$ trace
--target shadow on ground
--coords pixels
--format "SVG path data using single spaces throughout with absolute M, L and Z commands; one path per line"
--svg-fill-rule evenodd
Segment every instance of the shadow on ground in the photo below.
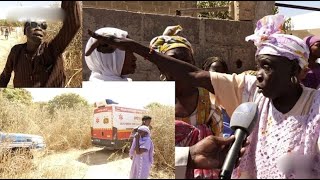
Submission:
M 92 165 L 99 165 L 106 164 L 110 162 L 119 160 L 124 159 L 129 157 L 128 153 L 122 152 L 122 150 L 113 150 L 103 149 L 99 149 L 97 150 L 91 151 L 80 155 L 77 161 L 84 163 L 91 166 Z

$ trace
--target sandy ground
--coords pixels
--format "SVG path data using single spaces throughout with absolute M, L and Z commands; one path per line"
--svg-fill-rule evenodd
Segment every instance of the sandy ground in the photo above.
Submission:
M 26 177 L 35 178 L 52 178 L 83 179 L 128 179 L 130 171 L 132 160 L 128 157 L 128 153 L 124 153 L 120 150 L 108 150 L 101 148 L 94 147 L 87 150 L 71 150 L 66 152 L 60 153 L 55 153 L 41 157 L 35 157 L 34 161 L 35 167 L 31 174 Z M 167 176 L 160 172 L 151 172 L 152 176 L 148 178 L 164 178 Z
M 12 47 L 17 44 L 22 43 L 22 38 L 18 38 L 18 37 L 14 31 L 9 37 L 7 41 L 4 36 L 5 35 L 0 35 L 0 72 L 1 74 L 5 66 L 7 59 L 8 56 Z M 13 83 L 13 74 L 9 83 L 8 87 L 12 87 Z
M 99 149 L 93 150 L 81 155 L 78 159 L 78 161 L 82 162 L 88 165 L 89 166 L 87 170 L 86 175 L 82 178 L 87 179 L 128 179 L 130 171 L 132 160 L 128 157 L 127 153 L 122 153 L 120 149 L 120 151 L 112 151 L 103 149 Z

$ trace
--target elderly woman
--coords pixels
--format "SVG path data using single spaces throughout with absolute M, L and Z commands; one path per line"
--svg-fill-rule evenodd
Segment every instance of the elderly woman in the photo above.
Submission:
M 125 51 L 120 49 L 105 45 L 100 45 L 98 46 L 97 42 L 94 38 L 90 38 L 87 43 L 86 48 L 86 52 L 93 45 L 98 47 L 88 56 L 85 56 L 85 60 L 89 69 L 92 71 L 89 81 L 132 81 L 126 75 L 134 73 L 136 68 L 136 58 L 131 51 L 127 50 Z M 96 33 L 100 35 L 113 35 L 119 38 L 125 37 L 129 36 L 127 32 L 116 28 L 106 27 L 97 30 Z
M 320 156 L 319 151 L 320 142 L 319 138 L 320 130 L 320 91 L 302 86 L 297 79 L 301 70 L 308 65 L 309 49 L 303 40 L 295 36 L 283 34 L 282 28 L 285 20 L 283 15 L 271 15 L 263 18 L 257 22 L 257 27 L 254 34 L 246 38 L 246 40 L 252 40 L 257 47 L 256 56 L 256 61 L 258 69 L 256 77 L 252 76 L 240 75 L 233 74 L 231 75 L 205 71 L 194 66 L 171 57 L 155 52 L 144 46 L 130 39 L 123 38 L 105 37 L 89 32 L 93 37 L 98 38 L 101 44 L 108 43 L 126 49 L 130 49 L 154 63 L 163 71 L 167 72 L 175 79 L 191 83 L 195 87 L 203 87 L 215 94 L 217 102 L 218 100 L 230 115 L 240 103 L 250 101 L 258 104 L 259 112 L 258 121 L 253 131 L 249 137 L 250 143 L 245 155 L 243 156 L 239 167 L 232 177 L 265 178 L 307 178 L 320 178 Z M 287 163 L 285 167 L 281 166 L 284 158 Z
M 150 136 L 150 131 L 148 127 L 143 125 L 138 128 L 138 132 L 135 137 L 129 153 L 131 159 L 133 160 L 130 173 L 130 179 L 147 179 L 150 173 L 151 166 L 153 162 L 153 156 L 154 146 Z
M 308 59 L 309 64 L 308 68 L 309 68 L 302 82 L 306 87 L 314 88 L 315 89 L 319 89 L 320 87 L 320 64 L 315 61 L 319 58 L 320 58 L 320 37 L 314 36 L 309 36 L 304 38 L 305 43 L 308 45 L 310 52 L 309 61 Z

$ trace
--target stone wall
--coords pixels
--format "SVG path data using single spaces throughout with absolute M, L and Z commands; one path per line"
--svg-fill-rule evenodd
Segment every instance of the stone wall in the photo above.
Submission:
M 166 15 L 132 12 L 121 10 L 116 10 L 93 8 L 88 8 L 88 4 L 84 2 L 83 15 L 83 49 L 84 49 L 88 39 L 87 29 L 96 30 L 103 27 L 114 27 L 128 31 L 131 38 L 149 47 L 150 40 L 156 36 L 161 35 L 167 26 L 180 25 L 184 28 L 180 35 L 187 38 L 191 43 L 195 51 L 196 66 L 200 67 L 206 58 L 213 56 L 221 56 L 226 62 L 231 72 L 239 73 L 249 69 L 254 69 L 255 65 L 254 58 L 255 48 L 252 42 L 246 42 L 245 37 L 252 34 L 254 30 L 256 20 L 264 16 L 272 13 L 272 7 L 274 7 L 274 1 L 269 3 L 265 1 L 260 2 L 244 1 L 254 7 L 259 7 L 260 11 L 255 8 L 248 9 L 241 3 L 236 3 L 233 5 L 241 10 L 242 7 L 249 11 L 253 12 L 240 13 L 237 21 L 233 20 L 222 20 L 181 16 Z M 137 55 L 138 58 L 136 74 L 129 76 L 134 80 L 159 80 L 159 72 L 156 66 Z M 90 74 L 88 69 L 84 60 L 83 61 L 84 67 L 83 71 L 84 75 L 83 79 L 87 80 Z M 99 1 L 94 1 L 93 4 L 98 5 Z M 235 13 L 239 13 L 236 9 Z
M 119 10 L 123 10 L 135 12 L 142 12 L 149 13 L 164 14 L 175 15 L 177 9 L 192 8 L 196 8 L 197 1 L 83 1 L 83 7 L 88 8 L 108 9 Z
M 167 26 L 180 24 L 184 29 L 180 35 L 186 37 L 192 44 L 194 46 L 196 63 L 199 67 L 207 57 L 214 56 L 220 56 L 227 61 L 228 66 L 231 71 L 238 73 L 254 67 L 254 53 L 255 49 L 252 44 L 244 41 L 245 37 L 253 33 L 253 27 L 252 22 L 248 21 L 248 22 L 207 19 L 188 17 L 180 17 L 165 15 L 161 15 L 140 13 L 136 13 L 114 10 L 88 8 L 84 8 L 83 25 L 83 50 L 89 38 L 87 33 L 87 29 L 95 30 L 106 26 L 119 28 L 129 32 L 131 38 L 147 46 L 149 45 L 150 40 L 156 36 L 161 35 Z M 159 80 L 159 72 L 156 66 L 137 55 L 138 59 L 137 64 L 137 69 L 135 74 L 130 76 L 135 80 Z M 84 80 L 87 80 L 90 73 L 86 66 L 84 61 Z M 242 67 L 237 67 L 237 60 L 243 62 L 238 64 Z

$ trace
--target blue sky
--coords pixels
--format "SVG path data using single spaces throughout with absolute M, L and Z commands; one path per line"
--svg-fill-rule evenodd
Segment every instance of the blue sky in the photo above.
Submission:
M 284 15 L 288 17 L 291 17 L 296 15 L 303 14 L 313 12 L 315 11 L 305 10 L 304 10 L 289 8 L 279 7 L 279 13 Z M 304 6 L 311 7 L 315 7 L 320 8 L 320 1 L 275 1 L 278 3 L 288 4 Z

